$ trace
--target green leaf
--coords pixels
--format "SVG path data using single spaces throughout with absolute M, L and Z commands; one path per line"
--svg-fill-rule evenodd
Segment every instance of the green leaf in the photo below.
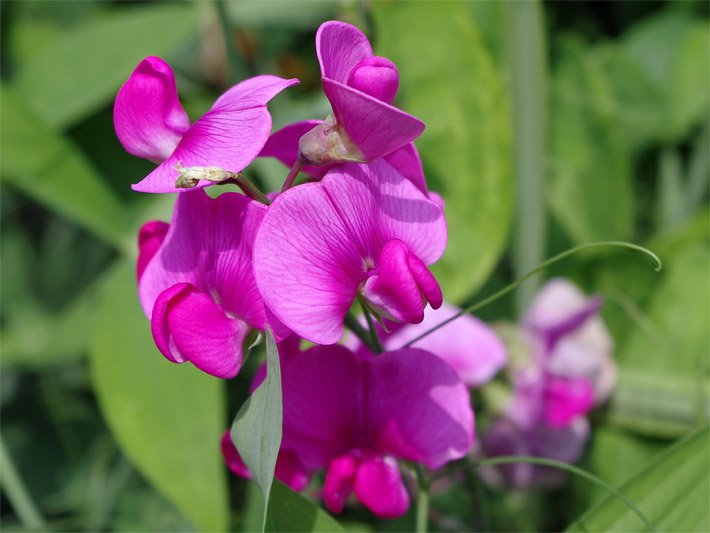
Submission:
M 392 59 L 399 66 L 401 95 L 398 105 L 424 121 L 427 129 L 417 141 L 431 189 L 441 193 L 445 199 L 448 228 L 448 247 L 443 257 L 433 268 L 448 299 L 462 300 L 481 284 L 493 268 L 504 247 L 510 223 L 513 203 L 513 184 L 510 166 L 511 154 L 508 96 L 503 83 L 467 6 L 463 2 L 447 3 L 445 9 L 433 2 L 373 3 L 373 10 L 377 33 L 377 52 Z
M 707 238 L 688 242 L 666 259 L 666 274 L 654 293 L 648 308 L 649 329 L 636 328 L 618 354 L 620 369 L 618 386 L 610 407 L 610 420 L 626 427 L 660 436 L 676 436 L 699 424 L 703 424 L 710 420 L 710 372 L 707 359 L 707 348 L 710 344 L 710 335 L 707 325 L 710 320 L 710 282 L 707 275 L 708 269 Z
M 0 150 L 0 178 L 3 183 L 16 189 L 87 229 L 104 240 L 120 248 L 124 246 L 123 238 L 128 220 L 128 213 L 92 166 L 74 145 L 49 128 L 23 105 L 15 91 L 11 87 L 3 86 L 0 92 L 3 115 L 1 124 L 2 146 Z
M 242 406 L 233 423 L 231 430 L 231 437 L 243 460 L 261 490 L 264 501 L 262 524 L 266 524 L 269 498 L 274 476 L 276 462 L 282 437 L 283 411 L 281 385 L 281 376 L 278 349 L 272 333 L 267 329 L 265 333 L 266 341 L 267 375 L 264 381 Z
M 303 0 L 296 2 L 289 0 L 272 0 L 265 2 L 258 0 L 242 0 L 238 2 L 227 2 L 228 11 L 235 24 L 245 27 L 287 28 L 312 31 L 317 24 L 334 16 L 337 10 L 338 4 L 335 0 Z
M 105 418 L 121 448 L 148 480 L 161 492 L 196 526 L 209 532 L 227 529 L 228 513 L 225 471 L 218 449 L 221 435 L 224 429 L 225 405 L 222 382 L 199 371 L 190 365 L 178 365 L 168 362 L 155 348 L 150 332 L 150 326 L 139 305 L 136 293 L 133 265 L 125 261 L 109 282 L 100 307 L 98 330 L 91 350 L 92 382 Z
M 551 170 L 548 199 L 553 213 L 574 243 L 613 239 L 626 240 L 631 235 L 634 209 L 632 183 L 631 150 L 614 117 L 617 110 L 610 84 L 598 58 L 589 52 L 579 43 L 569 40 L 562 43 L 560 63 L 553 73 L 551 109 Z
M 342 527 L 327 513 L 319 508 L 302 496 L 294 492 L 282 483 L 276 480 L 271 491 L 269 506 L 266 521 L 265 531 L 272 532 L 334 532 L 343 531 Z
M 620 486 L 619 490 L 637 505 L 660 531 L 708 531 L 710 527 L 710 514 L 708 504 L 710 497 L 710 456 L 708 452 L 710 432 L 706 427 L 673 446 L 627 482 Z M 591 508 L 569 527 L 567 531 L 646 531 L 638 517 L 617 499 L 608 496 Z
M 66 127 L 97 108 L 113 100 L 119 87 L 127 78 L 140 60 L 149 55 L 162 55 L 172 50 L 196 32 L 198 18 L 192 5 L 183 4 L 161 4 L 148 7 L 125 9 L 98 20 L 91 17 L 45 49 L 30 62 L 23 65 L 16 79 L 16 87 L 31 109 L 51 127 Z

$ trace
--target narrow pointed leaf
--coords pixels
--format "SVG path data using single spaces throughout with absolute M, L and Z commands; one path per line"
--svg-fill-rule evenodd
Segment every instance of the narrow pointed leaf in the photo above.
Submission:
M 343 531 L 342 527 L 327 513 L 316 506 L 307 499 L 291 490 L 281 482 L 275 480 L 270 496 L 269 508 L 267 513 L 265 531 L 270 532 L 334 532 Z

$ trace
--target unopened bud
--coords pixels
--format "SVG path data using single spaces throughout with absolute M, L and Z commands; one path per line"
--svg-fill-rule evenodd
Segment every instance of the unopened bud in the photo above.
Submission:
M 212 166 L 200 166 L 184 167 L 178 162 L 175 168 L 180 174 L 175 183 L 175 188 L 194 188 L 200 180 L 209 181 L 215 183 L 219 183 L 233 177 L 235 174 L 220 167 Z
M 306 164 L 318 165 L 348 161 L 361 163 L 366 161 L 360 151 L 350 139 L 346 133 L 337 123 L 332 114 L 327 117 L 325 121 L 314 128 L 301 137 L 299 141 L 299 156 Z

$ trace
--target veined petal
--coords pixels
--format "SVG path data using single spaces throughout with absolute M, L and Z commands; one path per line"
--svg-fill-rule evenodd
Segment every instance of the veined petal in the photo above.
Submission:
M 295 84 L 298 80 L 284 80 L 271 76 L 260 76 L 238 84 L 220 97 L 210 111 L 198 119 L 185 133 L 177 146 L 169 157 L 139 183 L 132 186 L 135 191 L 159 193 L 185 191 L 174 186 L 179 173 L 176 167 L 211 166 L 218 167 L 231 172 L 240 172 L 255 159 L 267 141 L 271 128 L 271 117 L 265 105 L 267 97 L 271 97 L 288 86 Z M 209 181 L 203 181 L 196 186 L 200 188 L 210 185 Z
M 417 349 L 409 348 L 392 352 L 387 352 L 369 361 L 367 412 L 370 435 L 376 439 L 378 451 L 408 460 L 420 462 L 433 469 L 439 468 L 447 462 L 464 456 L 472 447 L 474 435 L 474 415 L 470 405 L 469 393 L 452 368 L 434 354 Z
M 402 480 L 396 459 L 390 456 L 366 457 L 358 466 L 354 484 L 354 491 L 359 500 L 369 509 L 379 517 L 391 519 L 402 515 L 409 509 L 409 496 Z
M 412 347 L 419 348 L 430 352 L 447 362 L 457 373 L 460 379 L 468 386 L 476 386 L 487 382 L 508 362 L 505 346 L 490 327 L 477 318 L 468 314 L 465 314 L 413 344 Z M 444 302 L 440 309 L 425 308 L 424 319 L 420 324 L 403 326 L 384 338 L 385 347 L 391 350 L 398 349 L 411 340 L 460 312 L 459 308 Z
M 168 63 L 158 57 L 150 56 L 141 61 L 117 94 L 114 106 L 114 125 L 117 136 L 126 150 L 133 155 L 157 162 L 167 159 L 173 152 L 183 135 L 190 128 L 190 121 L 179 101 L 173 72 Z
M 341 165 L 331 170 L 320 183 L 311 183 L 292 188 L 279 196 L 270 207 L 257 235 L 254 256 L 256 282 L 270 309 L 280 321 L 304 338 L 319 344 L 333 344 L 342 336 L 344 317 L 353 301 L 361 283 L 379 255 L 379 250 L 387 241 L 399 239 L 426 264 L 433 262 L 443 253 L 446 237 L 445 221 L 440 209 L 383 160 L 366 165 Z
M 151 316 L 153 306 L 159 294 L 169 287 L 179 283 L 189 283 L 198 290 L 211 296 L 227 312 L 257 329 L 262 329 L 268 324 L 279 339 L 288 334 L 288 330 L 269 316 L 255 284 L 252 263 L 252 250 L 256 232 L 267 208 L 237 193 L 224 193 L 215 199 L 209 198 L 204 191 L 195 191 L 178 195 L 169 230 L 160 248 L 146 267 L 139 284 L 139 293 L 142 306 L 147 316 Z
M 414 143 L 410 143 L 385 156 L 385 160 L 402 175 L 413 183 L 424 194 L 429 195 L 421 161 L 418 151 Z
M 353 68 L 362 60 L 373 55 L 371 46 L 366 36 L 355 26 L 339 21 L 328 21 L 321 25 L 316 34 L 316 50 L 321 69 L 322 76 L 338 81 L 345 84 Z
M 326 506 L 332 513 L 341 513 L 349 496 L 352 491 L 358 464 L 357 460 L 351 453 L 335 458 L 331 461 L 326 474 L 323 487 L 323 499 Z
M 425 125 L 417 118 L 388 104 L 333 79 L 322 78 L 323 89 L 331 104 L 337 122 L 347 134 L 350 140 L 357 147 L 364 157 L 365 161 L 373 161 L 409 144 L 424 131 Z

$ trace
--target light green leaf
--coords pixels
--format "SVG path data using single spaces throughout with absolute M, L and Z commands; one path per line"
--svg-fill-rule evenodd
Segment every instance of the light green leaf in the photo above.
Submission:
M 244 27 L 274 27 L 299 29 L 312 31 L 317 24 L 334 16 L 339 3 L 335 0 L 303 0 L 296 2 L 289 0 L 271 0 L 267 2 L 260 0 L 241 0 L 237 2 L 227 2 L 228 11 L 235 24 Z
M 233 423 L 231 430 L 231 437 L 241 457 L 261 490 L 264 501 L 262 524 L 266 524 L 269 499 L 274 475 L 276 462 L 282 437 L 283 413 L 279 356 L 277 346 L 272 333 L 267 329 L 265 333 L 266 341 L 267 375 L 264 381 L 242 406 Z
M 618 489 L 634 502 L 660 531 L 695 531 L 704 532 L 710 530 L 710 491 L 710 456 L 708 452 L 710 433 L 706 427 L 673 446 Z M 585 513 L 569 527 L 567 531 L 645 531 L 644 526 L 633 512 L 616 498 L 609 495 Z
M 562 43 L 561 60 L 553 75 L 551 106 L 551 170 L 548 199 L 552 211 L 574 243 L 613 239 L 626 240 L 631 235 L 634 209 L 632 184 L 631 151 L 615 118 L 616 105 L 609 82 L 598 58 L 589 52 L 579 43 L 569 40 Z
M 417 141 L 431 190 L 441 193 L 445 199 L 448 228 L 448 246 L 443 258 L 433 267 L 447 298 L 459 301 L 469 296 L 490 273 L 503 249 L 509 228 L 513 202 L 513 182 L 510 166 L 511 152 L 509 104 L 504 85 L 467 6 L 458 2 L 447 3 L 445 9 L 433 2 L 373 3 L 377 35 L 377 53 L 391 58 L 399 67 L 401 97 L 396 104 L 426 122 L 426 130 Z
M 2 145 L 0 149 L 0 178 L 3 183 L 20 191 L 53 210 L 65 216 L 110 243 L 120 248 L 124 246 L 123 239 L 128 219 L 127 212 L 100 176 L 76 147 L 49 128 L 23 105 L 15 91 L 9 87 L 2 86 L 1 94 L 3 115 L 1 125 Z
M 98 328 L 91 352 L 92 380 L 104 417 L 121 448 L 148 480 L 161 492 L 196 526 L 205 531 L 218 531 L 227 529 L 228 512 L 225 470 L 218 450 L 225 414 L 225 401 L 222 382 L 197 370 L 189 364 L 178 365 L 168 362 L 156 349 L 151 337 L 149 323 L 138 304 L 133 267 L 127 262 L 122 264 L 108 284 L 100 307 Z
M 690 242 L 665 259 L 665 276 L 654 293 L 648 308 L 649 329 L 636 328 L 618 354 L 620 369 L 618 386 L 610 407 L 609 415 L 611 421 L 637 430 L 661 436 L 677 436 L 695 425 L 707 423 L 710 418 L 710 371 L 707 358 L 710 335 L 707 325 L 710 320 L 710 281 L 707 276 L 709 263 L 707 239 L 702 239 Z
M 23 65 L 16 79 L 16 87 L 29 107 L 51 127 L 66 127 L 98 107 L 112 101 L 119 87 L 127 78 L 140 60 L 149 55 L 162 55 L 189 39 L 196 31 L 198 21 L 193 6 L 186 4 L 169 4 L 165 3 L 142 8 L 124 9 L 102 19 L 89 18 L 81 26 L 64 33 L 61 38 L 45 49 L 30 62 Z
M 319 508 L 302 496 L 294 492 L 279 481 L 275 481 L 271 493 L 269 507 L 266 519 L 265 531 L 272 532 L 334 532 L 343 531 L 342 527 L 327 513 Z

